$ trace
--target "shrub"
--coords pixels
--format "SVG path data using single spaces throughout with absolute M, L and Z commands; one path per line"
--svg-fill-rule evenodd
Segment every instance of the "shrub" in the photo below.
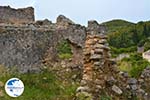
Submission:
M 137 50 L 137 47 L 135 46 L 130 46 L 132 47 L 124 48 L 119 48 L 111 47 L 112 54 L 116 55 L 124 53 L 128 53 L 133 52 Z
M 64 59 L 68 59 L 72 57 L 72 54 L 71 47 L 68 41 L 66 40 L 61 41 L 59 44 L 58 42 L 57 49 L 57 50 L 59 58 Z
M 136 78 L 140 76 L 142 72 L 149 64 L 147 61 L 143 60 L 139 61 L 138 61 L 133 64 L 132 63 L 132 67 L 129 73 L 132 77 L 136 77 Z
M 144 60 L 140 54 L 138 54 L 134 53 L 130 55 L 130 58 L 125 58 L 120 62 L 119 63 L 120 66 L 119 67 L 121 70 L 129 72 L 129 75 L 133 77 L 138 77 L 141 73 L 150 63 L 148 61 Z
M 58 58 L 64 59 L 68 59 L 72 57 L 72 54 L 66 53 L 65 54 L 61 54 L 57 55 L 60 57 Z

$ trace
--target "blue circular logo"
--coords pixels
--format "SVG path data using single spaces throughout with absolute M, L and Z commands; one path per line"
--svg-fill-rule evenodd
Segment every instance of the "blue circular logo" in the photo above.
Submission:
M 8 95 L 12 97 L 17 97 L 21 95 L 23 93 L 24 89 L 24 85 L 22 81 L 20 79 L 16 78 L 12 78 L 8 80 L 5 85 L 5 90 Z

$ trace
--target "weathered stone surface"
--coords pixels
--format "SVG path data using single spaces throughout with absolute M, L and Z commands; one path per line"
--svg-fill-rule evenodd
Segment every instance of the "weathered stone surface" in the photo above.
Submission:
M 144 79 L 138 79 L 138 81 L 141 85 L 142 84 L 144 83 Z
M 123 77 L 128 78 L 129 76 L 127 72 L 124 72 L 122 73 Z
M 94 63 L 95 66 L 98 66 L 102 63 L 99 61 L 95 62 Z
M 150 78 L 150 67 L 148 67 L 145 69 L 144 70 L 142 73 L 143 76 L 147 78 Z
M 34 8 L 31 7 L 18 9 L 11 8 L 10 6 L 0 6 L 0 17 L 1 15 L 0 19 L 0 23 L 29 23 L 34 22 Z
M 16 66 L 22 72 L 27 72 L 31 70 L 35 70 L 36 69 L 37 71 L 40 70 L 35 68 L 39 67 L 38 68 L 40 67 L 42 62 L 41 63 L 43 56 L 44 58 L 44 54 L 46 51 L 50 46 L 53 42 L 52 38 L 53 34 L 51 31 L 41 31 L 35 30 L 37 31 L 32 31 L 31 28 L 26 29 L 22 28 L 13 28 L 13 25 L 12 27 L 13 29 L 8 28 L 4 28 L 6 31 L 0 34 L 0 48 L 1 46 L 0 53 L 0 64 L 4 65 L 5 66 L 12 67 Z
M 112 75 L 111 77 L 107 79 L 107 84 L 111 86 L 113 86 L 113 84 L 115 84 L 117 82 Z
M 87 82 L 85 80 L 81 80 L 81 86 L 83 86 L 87 85 Z
M 114 85 L 112 86 L 112 90 L 116 93 L 120 95 L 123 93 L 122 91 L 118 86 Z
M 98 54 L 101 53 L 99 54 L 103 53 L 103 49 L 95 49 L 94 52 Z
M 136 90 L 138 89 L 137 85 L 130 85 L 131 89 L 135 91 Z
M 103 50 L 104 46 L 103 44 L 97 44 L 93 46 L 96 48 L 102 48 Z
M 141 98 L 141 99 L 145 100 L 149 100 L 150 96 L 150 87 L 149 89 L 150 83 L 150 67 L 149 66 L 145 68 L 142 73 L 139 79 L 138 80 L 138 84 L 140 88 L 140 89 L 137 90 L 138 94 Z M 142 90 L 144 91 L 141 91 Z
M 52 25 L 52 22 L 47 19 L 43 20 L 39 20 L 35 22 L 35 25 Z
M 58 42 L 62 40 L 66 40 L 70 43 L 73 54 L 72 58 L 73 56 L 72 62 L 74 62 L 74 64 L 81 64 L 82 62 L 82 49 L 84 45 L 86 36 L 86 27 L 76 24 L 69 19 L 62 15 L 60 15 L 57 19 L 57 23 L 53 23 L 47 19 L 34 22 L 34 11 L 31 7 L 23 9 L 15 9 L 9 7 L 9 6 L 7 7 L 0 7 L 0 15 L 2 14 L 1 18 L 5 17 L 7 21 L 3 20 L 5 22 L 12 23 L 11 21 L 13 18 L 15 22 L 14 24 L 10 24 L 4 23 L 5 24 L 0 24 L 0 38 L 2 38 L 0 42 L 0 46 L 1 44 L 4 49 L 5 47 L 5 51 L 1 50 L 0 54 L 3 59 L 0 59 L 0 64 L 10 67 L 11 66 L 17 66 L 21 67 L 24 66 L 22 70 L 24 71 L 22 72 L 27 72 L 28 69 L 32 69 L 33 65 L 37 66 L 34 69 L 39 70 L 38 66 L 41 66 L 41 63 L 51 62 L 53 61 L 57 61 L 57 52 L 56 47 Z M 25 24 L 16 24 L 17 20 L 18 20 L 22 23 L 26 22 Z M 25 15 L 25 18 L 29 19 L 30 21 L 25 20 L 24 17 Z M 13 13 L 14 11 L 14 15 L 10 15 L 10 13 Z M 32 17 L 32 21 L 29 17 L 28 16 Z M 18 17 L 19 15 L 23 17 Z M 16 21 L 14 18 L 15 15 Z
M 112 64 L 109 58 L 110 57 L 109 53 L 109 49 L 105 49 L 109 45 L 106 45 L 104 44 L 108 42 L 104 40 L 107 38 L 105 35 L 99 35 L 94 33 L 94 35 L 92 32 L 92 35 L 88 35 L 85 42 L 85 47 L 83 52 L 84 56 L 84 63 L 83 72 L 82 85 L 80 86 L 88 86 L 90 91 L 88 92 L 90 95 L 91 93 L 94 100 L 98 100 L 98 99 L 101 94 L 102 96 L 101 91 L 105 91 L 106 93 L 110 93 L 108 92 L 112 90 L 106 91 L 104 90 L 112 86 L 114 87 L 112 88 L 117 94 L 121 94 L 123 93 L 121 89 L 115 86 L 113 86 L 117 81 L 113 76 L 113 74 L 111 74 L 115 72 L 111 72 L 110 69 L 113 69 Z M 94 21 L 95 26 L 95 28 L 97 24 Z M 97 43 L 101 40 L 102 40 L 101 43 Z M 94 29 L 93 27 L 93 29 L 91 28 L 93 31 Z M 110 63 L 111 65 L 107 64 Z
M 76 91 L 77 92 L 86 92 L 90 90 L 89 87 L 78 87 Z
M 130 78 L 128 81 L 128 84 L 131 85 L 135 85 L 137 82 L 138 81 L 134 78 Z
M 8 67 L 12 67 L 16 66 L 19 70 L 19 72 L 31 72 L 31 69 L 34 73 L 35 71 L 39 72 L 41 68 L 40 67 L 44 64 L 48 62 L 52 64 L 52 62 L 54 62 L 58 60 L 56 46 L 57 48 L 57 44 L 63 40 L 67 40 L 71 46 L 71 47 L 73 54 L 72 62 L 75 64 L 81 64 L 82 62 L 82 49 L 84 46 L 86 35 L 86 28 L 83 26 L 75 24 L 68 24 L 67 29 L 65 28 L 58 29 L 57 24 L 58 23 L 54 24 L 47 20 L 46 20 L 35 23 L 23 24 L 19 25 L 15 24 L 0 24 L 0 47 L 1 45 L 0 54 L 0 64 L 1 64 Z
M 102 25 L 99 25 L 97 21 L 93 20 L 89 21 L 88 21 L 87 34 L 92 34 L 90 35 L 94 34 L 92 35 L 99 34 L 104 34 L 106 32 L 106 28 Z
M 63 25 L 76 24 L 68 18 L 63 15 L 59 15 L 57 18 L 57 22 L 55 22 L 59 25 Z
M 91 55 L 90 59 L 101 59 L 103 57 L 100 55 L 95 54 Z
M 101 39 L 101 41 L 100 39 L 98 43 L 103 44 L 107 43 L 107 40 L 105 39 Z

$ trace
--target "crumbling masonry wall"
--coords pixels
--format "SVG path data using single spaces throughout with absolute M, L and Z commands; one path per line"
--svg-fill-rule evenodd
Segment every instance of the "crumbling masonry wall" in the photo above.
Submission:
M 14 9 L 8 6 L 0 6 L 0 23 L 29 23 L 34 22 L 35 18 L 34 20 L 34 8 L 31 7 L 18 9 Z
M 100 100 L 104 97 L 108 97 L 113 99 L 111 100 L 149 100 L 150 94 L 149 84 L 150 80 L 150 68 L 146 68 L 141 75 L 142 76 L 138 79 L 132 78 L 128 76 L 128 73 L 122 72 L 118 70 L 116 64 L 114 63 L 116 62 L 111 59 L 110 50 L 110 49 L 107 42 L 107 36 L 103 34 L 95 34 L 96 32 L 93 34 L 89 34 L 86 39 L 85 43 L 84 52 L 83 50 L 84 58 L 83 73 L 83 77 L 81 81 L 81 85 L 77 90 L 77 99 L 75 100 Z
M 106 88 L 106 83 L 105 85 L 106 80 L 110 79 L 113 74 L 114 71 L 118 72 L 112 67 L 110 68 L 111 63 L 112 63 L 110 59 L 110 54 L 108 44 L 106 38 L 107 40 L 107 36 L 103 35 L 104 34 L 100 34 L 98 35 L 88 35 L 86 39 L 85 46 L 83 53 L 84 53 L 84 66 L 83 77 L 81 83 L 81 88 L 80 86 L 77 90 L 77 92 L 81 92 L 86 94 L 87 95 L 92 96 L 90 97 L 94 100 L 100 100 L 98 99 L 102 91 L 102 90 Z M 120 89 L 119 94 L 122 94 L 122 92 Z

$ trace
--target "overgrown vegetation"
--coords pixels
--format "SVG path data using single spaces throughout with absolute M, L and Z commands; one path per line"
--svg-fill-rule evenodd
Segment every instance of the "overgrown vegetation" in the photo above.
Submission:
M 130 46 L 132 47 L 123 48 L 119 48 L 111 47 L 111 51 L 112 57 L 116 57 L 120 54 L 125 53 L 129 53 L 129 54 L 134 52 L 138 49 L 137 48 L 136 46 Z
M 66 40 L 61 41 L 57 46 L 57 49 L 59 58 L 64 59 L 68 59 L 72 57 L 72 54 L 71 47 L 68 41 Z
M 115 51 L 113 52 L 118 54 L 125 52 L 132 52 L 137 50 L 135 48 L 138 46 L 144 46 L 144 45 L 146 46 L 146 50 L 150 48 L 148 45 L 150 45 L 149 39 L 150 35 L 150 21 L 144 22 L 140 22 L 136 24 L 134 23 L 129 22 L 122 20 L 115 20 L 111 21 L 108 22 L 104 23 L 103 23 L 108 29 L 108 35 L 109 39 L 108 41 L 110 45 L 113 49 L 111 50 Z M 118 49 L 117 51 L 115 50 Z
M 76 89 L 77 88 L 77 84 L 68 83 L 64 83 L 57 77 L 55 73 L 48 71 L 44 71 L 40 73 L 28 73 L 24 74 L 14 73 L 16 74 L 11 73 L 6 70 L 3 70 L 3 73 L 1 70 L 0 81 L 4 83 L 9 79 L 13 77 L 16 77 L 20 79 L 24 82 L 25 88 L 24 92 L 20 97 L 16 98 L 13 98 L 9 97 L 5 92 L 4 96 L 0 97 L 0 100 L 72 100 L 74 98 Z M 2 87 L 3 91 L 4 91 L 4 86 L 3 89 Z M 3 69 L 3 67 L 0 68 Z
M 118 64 L 119 68 L 123 71 L 127 71 L 128 72 L 130 76 L 134 77 L 138 77 L 140 75 L 144 68 L 148 66 L 149 65 L 148 61 L 147 61 L 143 59 L 141 54 L 137 54 L 137 46 L 142 47 L 144 47 L 145 52 L 146 51 L 150 49 L 150 21 L 144 22 L 133 23 L 122 20 L 114 20 L 104 23 L 103 24 L 107 27 L 108 31 L 108 35 L 109 39 L 108 40 L 109 44 L 111 47 L 111 51 L 112 55 L 114 58 L 118 56 L 120 54 L 124 54 L 126 53 L 130 55 L 130 58 L 125 58 L 118 62 Z
M 131 77 L 135 77 L 135 78 L 139 77 L 139 76 L 144 69 L 150 65 L 150 63 L 148 61 L 144 60 L 140 54 L 139 54 L 134 53 L 130 55 L 130 58 L 125 58 L 121 60 L 118 64 L 119 68 L 123 71 L 124 71 L 128 72 Z

